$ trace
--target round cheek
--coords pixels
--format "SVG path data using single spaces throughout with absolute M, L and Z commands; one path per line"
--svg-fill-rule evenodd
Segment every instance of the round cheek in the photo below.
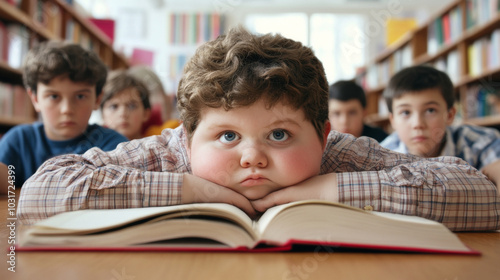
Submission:
M 239 164 L 236 159 L 233 158 L 230 153 L 222 151 L 209 151 L 201 152 L 198 150 L 192 150 L 191 155 L 191 165 L 193 174 L 202 178 L 221 185 L 225 186 L 229 186 L 231 183 L 231 174 L 233 174 L 235 169 Z
M 280 177 L 283 181 L 280 185 L 293 185 L 313 176 L 319 174 L 321 162 L 322 152 L 320 148 L 314 150 L 318 151 L 312 151 L 312 149 L 303 149 L 297 149 L 278 155 L 276 155 L 275 162 L 276 167 L 280 169 Z

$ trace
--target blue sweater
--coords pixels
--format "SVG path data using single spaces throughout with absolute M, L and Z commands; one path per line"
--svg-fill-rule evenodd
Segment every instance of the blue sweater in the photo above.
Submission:
M 97 147 L 105 151 L 114 150 L 119 143 L 129 141 L 126 137 L 113 130 L 102 127 L 98 125 L 89 125 L 84 133 L 80 136 L 71 140 L 59 141 L 53 141 L 48 139 L 44 131 L 43 123 L 38 122 L 33 124 L 19 125 L 9 130 L 0 140 L 0 162 L 5 164 L 14 166 L 15 176 L 15 186 L 20 187 L 33 174 L 44 161 L 54 156 L 65 154 L 82 154 L 92 147 Z

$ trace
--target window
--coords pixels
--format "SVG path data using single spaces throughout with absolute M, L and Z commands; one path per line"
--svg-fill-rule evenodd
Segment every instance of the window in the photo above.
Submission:
M 306 45 L 312 48 L 318 58 L 322 61 L 329 84 L 341 79 L 353 79 L 356 73 L 356 68 L 365 65 L 365 48 L 362 42 L 358 42 L 365 23 L 364 15 L 335 14 L 323 13 L 319 13 L 308 15 L 304 13 L 292 13 L 288 14 L 255 14 L 249 15 L 246 19 L 246 26 L 251 32 L 258 33 L 280 33 L 284 36 L 301 42 Z

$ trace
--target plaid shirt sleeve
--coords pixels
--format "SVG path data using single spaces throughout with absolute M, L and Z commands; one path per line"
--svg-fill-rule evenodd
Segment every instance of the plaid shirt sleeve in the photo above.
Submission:
M 165 130 L 161 136 L 155 136 L 123 143 L 111 152 L 104 152 L 97 148 L 91 149 L 82 155 L 65 155 L 52 158 L 45 162 L 39 169 L 22 187 L 17 214 L 20 221 L 24 224 L 30 224 L 61 212 L 72 211 L 82 209 L 105 209 L 162 206 L 179 204 L 181 200 L 181 190 L 183 174 L 190 171 L 184 144 L 184 138 L 181 128 L 174 130 Z
M 331 132 L 329 137 L 326 150 L 323 159 L 322 174 L 333 172 L 337 173 L 340 202 L 356 207 L 378 211 L 420 216 L 440 222 L 453 231 L 470 231 L 493 230 L 500 228 L 500 197 L 496 186 L 491 182 L 480 172 L 462 160 L 454 157 L 420 158 L 415 156 L 402 154 L 388 150 L 382 147 L 374 140 L 366 137 L 356 138 L 335 132 Z

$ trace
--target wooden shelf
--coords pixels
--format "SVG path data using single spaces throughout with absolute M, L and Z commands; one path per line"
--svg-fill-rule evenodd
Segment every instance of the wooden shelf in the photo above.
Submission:
M 478 118 L 475 118 L 464 121 L 465 124 L 470 124 L 474 125 L 492 127 L 496 127 L 500 126 L 500 115 L 493 115 L 495 116 L 490 116 Z
M 8 82 L 14 84 L 22 84 L 22 74 L 21 70 L 10 67 L 8 64 L 0 60 L 0 82 Z
M 484 83 L 482 84 L 494 83 L 499 84 L 500 82 L 500 66 L 493 69 L 488 69 L 483 71 L 480 75 L 474 76 L 465 75 L 461 80 L 457 82 L 456 87 L 466 86 L 466 85 L 474 83 Z
M 0 117 L 0 126 L 10 126 L 10 127 L 22 124 L 31 123 L 35 122 L 37 120 L 34 118 L 6 118 Z
M 19 23 L 25 26 L 46 40 L 51 39 L 56 39 L 58 38 L 38 23 L 30 18 L 30 17 L 14 6 L 2 1 L 0 4 L 0 18 L 12 22 Z

